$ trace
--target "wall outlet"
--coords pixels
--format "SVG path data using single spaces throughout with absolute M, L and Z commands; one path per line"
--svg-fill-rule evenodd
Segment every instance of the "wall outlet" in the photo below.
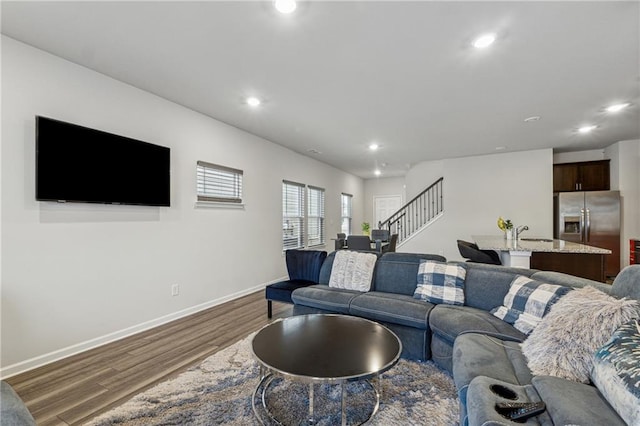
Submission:
M 171 295 L 174 296 L 178 296 L 179 294 L 179 284 L 173 284 L 171 287 Z

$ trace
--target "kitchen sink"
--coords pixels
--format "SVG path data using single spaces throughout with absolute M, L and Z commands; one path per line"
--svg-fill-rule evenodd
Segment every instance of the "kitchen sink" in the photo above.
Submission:
M 552 239 L 538 238 L 521 238 L 519 239 L 523 241 L 542 242 L 553 242 L 553 240 Z

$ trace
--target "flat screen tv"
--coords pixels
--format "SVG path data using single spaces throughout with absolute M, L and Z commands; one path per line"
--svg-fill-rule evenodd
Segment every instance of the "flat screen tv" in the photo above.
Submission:
M 170 206 L 170 149 L 165 147 L 37 115 L 36 120 L 36 200 L 43 201 L 76 202 L 160 206 Z

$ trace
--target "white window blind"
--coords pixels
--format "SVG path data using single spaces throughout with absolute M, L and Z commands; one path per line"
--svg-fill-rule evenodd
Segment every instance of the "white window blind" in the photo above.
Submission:
M 308 186 L 308 212 L 307 214 L 308 224 L 307 246 L 323 245 L 325 242 L 324 219 L 325 214 L 324 211 L 324 189 Z
M 352 194 L 341 193 L 341 232 L 347 235 L 351 235 L 352 215 Z
M 233 203 L 242 203 L 242 185 L 243 171 L 223 166 L 213 164 L 201 161 L 197 161 L 197 201 L 204 201 L 222 202 Z
M 282 207 L 283 213 L 283 224 L 282 228 L 283 234 L 283 250 L 304 248 L 304 229 L 305 207 L 305 186 L 294 182 L 283 181 Z

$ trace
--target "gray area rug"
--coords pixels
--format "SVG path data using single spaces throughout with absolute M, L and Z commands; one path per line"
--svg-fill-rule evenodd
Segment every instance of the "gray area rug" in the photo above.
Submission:
M 162 383 L 134 397 L 124 404 L 94 419 L 88 424 L 95 426 L 118 425 L 260 425 L 252 409 L 253 393 L 259 382 L 259 368 L 252 357 L 250 347 L 252 335 L 219 352 L 175 378 Z M 430 362 L 416 362 L 401 360 L 398 364 L 383 375 L 381 404 L 378 412 L 369 424 L 376 425 L 458 425 L 459 409 L 455 386 L 451 377 Z M 266 399 L 272 413 L 287 425 L 306 424 L 308 409 L 308 385 L 302 385 L 276 379 L 270 387 Z M 321 385 L 315 387 L 315 422 L 319 425 L 340 424 L 340 386 Z M 349 424 L 356 424 L 366 420 L 373 408 L 374 396 L 370 386 L 363 382 L 352 382 L 347 385 L 347 418 Z M 265 424 L 272 423 L 267 415 L 259 408 L 259 412 Z

